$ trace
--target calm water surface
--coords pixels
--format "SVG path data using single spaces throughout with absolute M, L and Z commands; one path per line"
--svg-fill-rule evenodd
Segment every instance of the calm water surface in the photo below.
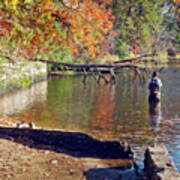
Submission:
M 85 132 L 101 139 L 112 139 L 123 140 L 131 143 L 136 153 L 137 160 L 142 160 L 145 146 L 154 142 L 162 142 L 167 146 L 171 157 L 180 173 L 180 87 L 180 66 L 173 67 L 173 66 L 163 70 L 160 76 L 163 83 L 161 104 L 157 104 L 154 110 L 150 109 L 148 102 L 147 80 L 143 83 L 138 80 L 135 80 L 125 72 L 119 74 L 115 85 L 104 84 L 103 81 L 98 85 L 92 77 L 88 77 L 86 84 L 82 84 L 83 77 L 61 77 L 51 78 L 44 82 L 38 83 L 29 88 L 13 92 L 0 97 L 1 101 L 0 114 L 5 114 L 12 117 L 27 121 L 33 121 L 37 126 Z

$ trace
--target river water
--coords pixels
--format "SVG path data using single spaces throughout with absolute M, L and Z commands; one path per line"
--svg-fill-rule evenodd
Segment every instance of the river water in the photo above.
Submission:
M 88 77 L 85 85 L 82 82 L 83 78 L 82 76 L 68 77 L 56 77 L 50 78 L 46 81 L 35 84 L 28 88 L 11 92 L 0 97 L 0 114 L 9 116 L 27 122 L 34 122 L 37 126 L 51 128 L 78 131 L 90 134 L 97 138 L 101 139 L 110 140 L 114 139 L 127 142 L 131 144 L 136 154 L 136 158 L 141 165 L 143 158 L 143 154 L 146 146 L 155 142 L 160 142 L 166 145 L 168 148 L 170 156 L 180 173 L 180 87 L 180 66 L 175 65 L 166 68 L 160 73 L 160 77 L 163 83 L 162 92 L 162 99 L 160 104 L 156 104 L 153 111 L 149 106 L 148 101 L 147 79 L 143 82 L 138 79 L 133 79 L 126 70 L 117 75 L 117 83 L 113 85 L 103 83 L 103 81 L 98 85 L 92 77 Z

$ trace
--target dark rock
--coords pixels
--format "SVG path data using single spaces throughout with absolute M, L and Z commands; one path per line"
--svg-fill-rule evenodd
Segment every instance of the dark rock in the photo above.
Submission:
M 148 147 L 145 153 L 145 158 L 144 163 L 145 169 L 145 173 L 148 180 L 180 180 L 180 176 L 172 161 L 169 159 L 168 152 L 167 148 L 163 145 L 160 145 L 156 144 L 152 147 Z

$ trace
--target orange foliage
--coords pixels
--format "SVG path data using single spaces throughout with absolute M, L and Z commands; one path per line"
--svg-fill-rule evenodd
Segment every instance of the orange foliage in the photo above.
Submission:
M 3 20 L 1 21 L 0 22 L 0 36 L 5 36 L 7 32 L 8 34 L 9 36 L 10 34 L 10 32 L 12 28 L 13 27 L 11 23 L 7 22 L 7 20 Z
M 91 59 L 95 57 L 98 51 L 97 45 L 104 40 L 106 34 L 112 26 L 112 21 L 113 17 L 108 9 L 106 9 L 105 4 L 106 2 L 100 4 L 91 0 L 84 0 L 83 2 L 79 3 L 79 5 L 76 11 L 65 11 L 61 12 L 63 18 L 68 22 L 70 26 L 68 28 L 69 31 L 68 36 L 68 42 L 67 46 L 68 45 L 74 46 L 72 50 L 73 54 L 78 54 L 82 55 L 81 52 L 82 52 L 82 48 L 86 50 L 86 53 L 90 55 Z
M 82 0 L 84 1 L 76 0 L 60 0 L 61 5 L 57 6 L 57 4 L 52 0 L 46 0 L 39 3 L 35 1 L 28 1 L 28 9 L 24 1 L 13 1 L 15 8 L 9 5 L 5 11 L 0 11 L 1 16 L 0 23 L 0 36 L 5 36 L 7 32 L 11 32 L 14 27 L 15 36 L 13 33 L 12 37 L 15 41 L 20 42 L 20 48 L 26 38 L 27 34 L 31 33 L 32 35 L 31 39 L 29 39 L 28 47 L 25 48 L 30 56 L 33 56 L 33 50 L 36 49 L 42 50 L 44 45 L 47 41 L 54 45 L 64 47 L 68 47 L 72 49 L 72 55 L 81 55 L 82 52 L 91 58 L 94 58 L 99 53 L 99 49 L 97 47 L 101 42 L 105 40 L 105 36 L 111 29 L 113 25 L 113 16 L 111 11 L 108 5 L 112 3 L 112 0 Z M 7 4 L 11 1 L 4 0 L 4 4 Z M 14 25 L 14 18 L 17 25 Z M 14 11 L 13 16 L 9 16 Z M 11 19 L 7 20 L 8 15 Z M 2 29 L 6 31 L 4 33 Z

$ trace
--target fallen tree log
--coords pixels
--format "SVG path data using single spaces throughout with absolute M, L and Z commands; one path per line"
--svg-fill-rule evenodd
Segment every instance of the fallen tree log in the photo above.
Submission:
M 132 69 L 136 72 L 139 71 L 147 73 L 147 68 L 144 66 L 139 66 L 139 65 L 123 63 L 121 61 L 121 64 L 116 63 L 110 64 L 90 64 L 92 63 L 86 64 L 76 64 L 66 63 L 50 60 L 41 59 L 33 58 L 29 58 L 28 61 L 39 62 L 47 63 L 48 64 L 52 64 L 64 67 L 65 68 L 69 68 L 74 71 L 83 72 L 84 76 L 83 83 L 85 83 L 86 79 L 86 78 L 88 75 L 88 73 L 92 73 L 94 78 L 97 79 L 95 78 L 96 74 L 99 78 L 99 79 L 95 81 L 100 82 L 100 79 L 102 79 L 106 82 L 104 83 L 111 83 L 111 82 L 115 83 L 116 81 L 116 79 L 115 74 L 121 69 L 127 68 Z M 110 80 L 108 81 L 103 75 L 104 72 L 108 73 L 110 76 Z M 4 56 L 4 58 L 8 59 L 8 61 L 12 58 L 8 56 Z M 139 79 L 141 74 L 142 73 L 138 73 Z
M 95 77 L 95 75 L 99 76 L 97 83 L 101 82 L 100 81 L 100 79 L 103 79 L 105 83 L 114 83 L 116 82 L 116 78 L 115 73 L 119 71 L 120 69 L 127 68 L 133 69 L 135 73 L 141 71 L 147 73 L 147 68 L 144 66 L 140 66 L 132 64 L 95 64 L 76 64 L 64 63 L 56 61 L 40 59 L 32 59 L 31 57 L 30 61 L 37 61 L 49 64 L 53 64 L 61 66 L 66 67 L 80 71 L 84 73 L 83 83 L 85 83 L 87 78 L 88 73 L 86 72 L 89 72 L 93 74 L 93 77 Z M 104 71 L 109 74 L 110 74 L 110 79 L 109 81 L 103 76 L 102 72 L 104 72 Z M 139 79 L 141 79 L 141 73 L 138 73 Z
M 112 64 L 77 64 L 65 63 L 51 60 L 39 59 L 33 58 L 29 58 L 28 61 L 32 61 L 37 62 L 37 61 L 49 64 L 53 64 L 62 66 L 72 68 L 76 68 L 84 72 L 84 70 L 85 68 L 87 72 L 87 69 L 91 69 L 90 71 L 92 71 L 92 69 L 90 68 L 94 68 L 96 70 L 97 68 L 112 69 L 117 70 L 123 68 L 131 68 L 138 69 L 136 68 L 144 70 L 147 68 L 145 66 L 141 66 L 129 64 L 125 64 L 117 65 L 119 63 L 124 63 L 122 62 L 123 61 L 119 62 L 117 61 Z M 9 60 L 10 60 L 13 59 L 8 56 L 2 56 L 5 58 Z M 136 58 L 132 58 L 134 59 L 130 59 L 129 60 L 138 59 Z M 125 62 L 129 59 L 126 60 L 122 60 Z M 110 70 L 109 71 L 110 73 Z
M 82 69 L 86 68 L 84 69 L 97 68 L 109 68 L 107 69 L 115 68 L 116 70 L 122 68 L 136 68 L 143 69 L 147 68 L 145 66 L 141 66 L 128 64 L 119 65 L 115 64 L 76 64 L 64 63 L 56 61 L 49 60 L 39 59 L 28 59 L 31 61 L 37 61 L 49 64 L 53 64 L 62 66 L 72 68 L 78 68 L 83 70 L 81 71 L 85 71 Z

